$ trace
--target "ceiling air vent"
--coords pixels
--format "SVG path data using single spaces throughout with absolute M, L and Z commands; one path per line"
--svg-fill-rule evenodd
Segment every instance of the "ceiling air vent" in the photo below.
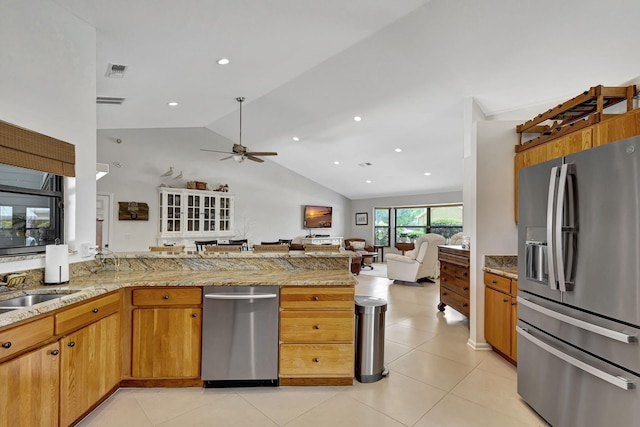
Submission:
M 128 66 L 124 65 L 112 64 L 108 64 L 108 67 L 105 76 L 111 78 L 123 78 Z
M 98 104 L 103 104 L 122 105 L 125 100 L 125 98 L 111 97 L 97 97 L 96 102 Z

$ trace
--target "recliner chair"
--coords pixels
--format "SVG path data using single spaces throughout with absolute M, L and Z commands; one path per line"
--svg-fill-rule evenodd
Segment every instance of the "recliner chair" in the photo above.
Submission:
M 438 246 L 445 244 L 446 240 L 442 235 L 431 233 L 418 237 L 415 242 L 415 249 L 411 251 L 407 251 L 405 255 L 393 254 L 386 255 L 387 269 L 387 277 L 392 280 L 396 280 L 410 282 L 415 282 L 420 279 L 427 278 L 435 279 L 439 277 L 439 272 L 437 260 L 438 256 Z

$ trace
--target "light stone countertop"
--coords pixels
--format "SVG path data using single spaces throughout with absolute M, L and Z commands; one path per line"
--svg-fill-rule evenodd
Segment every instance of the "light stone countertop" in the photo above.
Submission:
M 319 253 L 315 256 L 308 254 L 216 254 L 212 256 L 197 254 L 182 254 L 176 255 L 140 253 L 140 254 L 119 254 L 121 264 L 126 271 L 104 270 L 95 273 L 72 276 L 68 284 L 58 285 L 37 285 L 0 293 L 0 301 L 23 295 L 42 293 L 67 294 L 60 298 L 0 314 L 0 327 L 5 326 L 122 288 L 142 286 L 252 286 L 269 285 L 292 286 L 354 286 L 358 283 L 348 268 L 348 261 L 342 261 L 334 265 L 330 260 L 339 258 L 348 259 L 351 253 L 331 254 Z M 201 261 L 207 259 L 214 262 L 217 268 L 211 269 Z M 301 264 L 297 260 L 304 261 L 309 268 L 301 268 Z M 156 259 L 153 266 L 144 260 Z M 235 260 L 232 265 L 224 265 L 225 260 L 230 261 Z M 157 269 L 153 267 L 167 267 Z
M 517 280 L 518 279 L 517 264 L 517 255 L 485 255 L 483 271 L 488 272 Z

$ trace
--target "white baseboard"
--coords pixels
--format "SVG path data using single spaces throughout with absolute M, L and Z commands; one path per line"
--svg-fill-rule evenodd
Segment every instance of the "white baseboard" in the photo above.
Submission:
M 466 344 L 474 350 L 479 351 L 492 351 L 492 348 L 488 343 L 484 342 L 476 342 L 471 339 L 469 339 Z

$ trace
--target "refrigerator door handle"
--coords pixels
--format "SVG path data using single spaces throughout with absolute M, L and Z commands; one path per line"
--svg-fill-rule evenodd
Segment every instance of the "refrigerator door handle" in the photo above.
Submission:
M 606 328 L 584 321 L 572 317 L 552 310 L 537 304 L 525 298 L 518 296 L 517 299 L 519 305 L 529 308 L 542 314 L 560 321 L 582 329 L 611 339 L 625 343 L 633 343 L 637 342 L 637 336 L 627 334 Z
M 556 189 L 557 173 L 558 167 L 552 167 L 549 184 L 547 208 L 547 219 L 546 223 L 547 239 L 547 247 L 548 253 L 547 257 L 548 269 L 548 275 L 549 287 L 554 290 L 558 290 L 558 286 L 556 281 L 555 266 L 555 246 L 553 242 L 554 234 L 553 222 L 554 216 L 553 216 L 556 197 L 555 190 Z
M 560 175 L 558 183 L 558 189 L 555 202 L 556 202 L 554 230 L 555 238 L 555 264 L 557 268 L 557 279 L 560 292 L 566 292 L 567 288 L 565 278 L 564 254 L 562 235 L 562 223 L 564 211 L 564 195 L 567 182 L 568 164 L 562 164 L 560 171 Z
M 538 347 L 559 358 L 565 362 L 592 375 L 618 387 L 624 390 L 630 390 L 635 388 L 635 382 L 626 378 L 610 374 L 595 367 L 579 360 L 545 343 L 532 335 L 526 330 L 516 325 L 516 330 L 521 337 L 526 339 Z

